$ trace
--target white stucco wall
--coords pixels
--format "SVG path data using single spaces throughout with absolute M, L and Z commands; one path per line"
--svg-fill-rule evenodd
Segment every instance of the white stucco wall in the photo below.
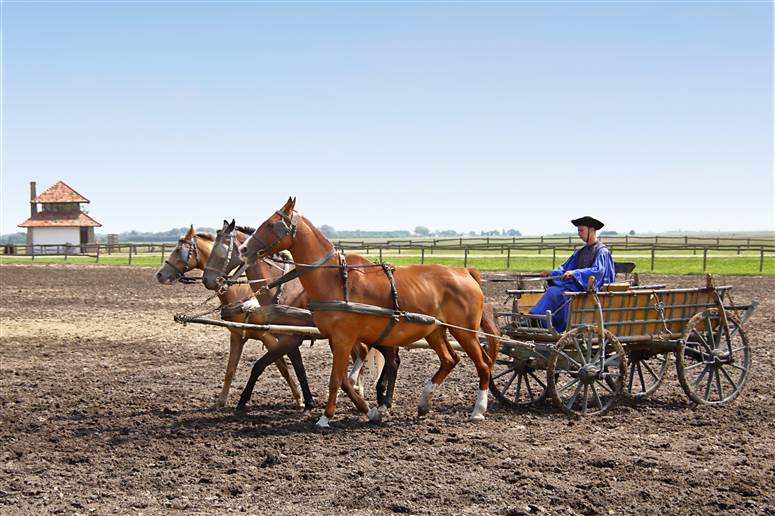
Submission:
M 80 242 L 80 231 L 78 227 L 38 227 L 32 228 L 32 242 L 34 246 L 43 245 L 49 245 L 54 244 L 61 245 L 67 243 L 78 245 Z M 54 248 L 47 250 L 43 248 L 34 250 L 36 253 L 57 252 Z

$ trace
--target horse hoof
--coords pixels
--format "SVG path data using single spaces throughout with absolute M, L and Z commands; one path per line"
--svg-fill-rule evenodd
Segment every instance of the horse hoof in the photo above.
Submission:
M 423 417 L 427 415 L 429 411 L 429 407 L 427 406 L 418 406 L 417 412 L 418 416 L 419 417 Z
M 246 406 L 242 406 L 238 405 L 235 409 L 234 413 L 238 416 L 243 416 L 247 414 L 247 411 Z
M 485 420 L 485 418 L 484 414 L 472 414 L 469 416 L 469 420 L 473 422 L 480 422 Z
M 331 428 L 329 424 L 329 418 L 324 415 L 317 420 L 316 425 L 315 425 L 317 429 L 329 429 Z
M 373 407 L 368 410 L 367 416 L 370 422 L 375 423 L 381 423 L 382 421 L 382 414 L 378 408 L 377 407 Z

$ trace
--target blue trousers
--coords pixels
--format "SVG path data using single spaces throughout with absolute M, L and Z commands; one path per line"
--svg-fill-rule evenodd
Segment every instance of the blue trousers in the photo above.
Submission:
M 563 305 L 567 299 L 562 292 L 573 290 L 567 286 L 562 284 L 549 286 L 537 304 L 530 310 L 530 314 L 544 315 L 548 309 L 553 312 L 552 323 L 555 329 L 559 332 L 563 332 L 566 328 L 568 316 L 568 304 Z M 541 321 L 542 325 L 545 325 L 545 321 Z M 561 305 L 563 307 L 558 310 Z

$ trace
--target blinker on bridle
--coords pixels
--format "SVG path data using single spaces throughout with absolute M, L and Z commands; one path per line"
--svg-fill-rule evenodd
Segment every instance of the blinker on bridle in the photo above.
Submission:
M 169 265 L 176 273 L 176 279 L 186 275 L 184 274 L 190 270 L 188 263 L 192 255 L 198 260 L 196 248 L 196 235 L 191 240 L 181 239 L 178 242 L 177 253 L 179 260 L 185 264 L 185 268 L 181 269 L 177 267 L 175 263 L 171 262 L 169 259 L 165 260 L 165 264 Z M 180 244 L 188 244 L 188 248 L 181 247 Z
M 275 212 L 281 219 L 271 225 L 272 231 L 276 238 L 269 243 L 265 243 L 258 235 L 259 228 L 250 236 L 260 245 L 259 252 L 271 253 L 273 247 L 288 235 L 291 235 L 292 242 L 295 237 L 299 215 L 295 210 L 290 217 L 279 210 Z

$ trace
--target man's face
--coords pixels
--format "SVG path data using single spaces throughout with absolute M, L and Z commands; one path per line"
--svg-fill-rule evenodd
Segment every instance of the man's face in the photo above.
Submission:
M 586 243 L 587 242 L 589 237 L 590 229 L 588 226 L 582 226 L 577 226 L 577 230 L 579 238 Z

